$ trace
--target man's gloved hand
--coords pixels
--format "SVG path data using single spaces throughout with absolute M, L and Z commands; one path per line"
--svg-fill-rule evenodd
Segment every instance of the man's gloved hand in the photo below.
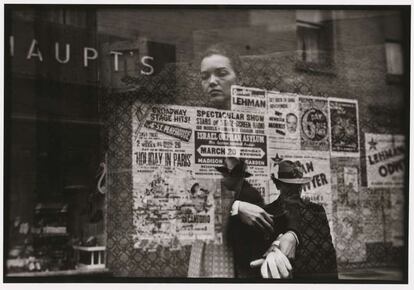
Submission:
M 289 278 L 292 270 L 292 266 L 286 256 L 276 247 L 272 247 L 272 251 L 267 251 L 264 259 L 260 259 L 250 262 L 251 267 L 256 267 L 261 266 L 261 274 L 263 278 L 275 278 L 273 279 Z
M 280 234 L 276 240 L 280 242 L 280 250 L 284 255 L 290 259 L 294 259 L 297 245 L 297 241 L 293 233 L 289 231 L 284 234 Z
M 239 217 L 242 222 L 248 225 L 253 226 L 263 231 L 266 235 L 274 234 L 273 223 L 273 215 L 267 213 L 265 210 L 258 206 L 247 202 L 240 201 L 238 212 Z

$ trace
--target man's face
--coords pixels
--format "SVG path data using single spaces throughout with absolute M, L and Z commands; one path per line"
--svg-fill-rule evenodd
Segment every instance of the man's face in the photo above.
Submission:
M 296 132 L 297 124 L 297 117 L 293 115 L 288 115 L 286 118 L 286 124 L 287 130 L 289 133 L 293 133 Z
M 276 187 L 279 191 L 281 195 L 286 195 L 286 194 L 294 192 L 298 190 L 298 188 L 296 185 L 285 183 L 275 179 L 273 181 Z
M 230 91 L 231 85 L 237 84 L 236 83 L 237 76 L 229 60 L 226 56 L 215 54 L 204 58 L 201 63 L 200 71 L 201 73 L 201 82 L 203 91 L 209 98 L 209 102 L 213 107 L 223 109 L 230 109 L 230 103 L 231 93 Z
M 280 185 L 280 193 L 283 194 L 290 191 L 291 190 L 291 186 L 289 184 L 281 182 Z

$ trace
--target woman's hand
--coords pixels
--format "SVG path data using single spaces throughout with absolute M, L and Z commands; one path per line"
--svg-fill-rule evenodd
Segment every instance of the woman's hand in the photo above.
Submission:
M 261 230 L 268 235 L 274 235 L 273 222 L 273 215 L 267 213 L 265 210 L 258 206 L 247 202 L 240 201 L 238 210 L 238 214 L 242 222 L 248 225 L 253 226 Z

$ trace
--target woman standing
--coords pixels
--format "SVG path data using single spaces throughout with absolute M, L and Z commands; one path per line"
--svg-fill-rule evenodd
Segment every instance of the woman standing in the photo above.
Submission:
M 228 46 L 224 44 L 215 44 L 207 49 L 202 55 L 200 65 L 201 84 L 203 92 L 208 99 L 207 106 L 224 110 L 230 110 L 231 104 L 231 86 L 237 84 L 241 84 L 241 64 L 239 56 Z M 237 193 L 245 192 L 247 188 L 236 190 L 235 194 L 236 198 L 232 200 L 230 204 L 224 207 L 232 209 L 225 210 L 225 214 L 231 215 L 229 226 L 236 229 L 244 228 L 250 233 L 252 229 L 255 233 L 261 232 L 260 236 L 266 236 L 270 237 L 274 232 L 274 226 L 273 215 L 268 213 L 263 207 L 264 203 L 262 196 L 257 190 L 252 187 L 249 190 L 249 198 Z M 255 254 L 247 254 L 246 248 L 256 248 L 255 243 L 255 235 L 247 235 L 237 234 L 230 238 L 235 257 L 235 273 L 236 277 L 260 277 L 260 273 L 255 269 L 251 269 L 249 263 L 252 260 L 260 257 L 260 251 L 254 250 Z M 281 253 L 293 259 L 295 249 L 298 243 L 298 233 L 294 225 L 278 239 L 280 245 Z M 273 272 L 280 272 L 281 275 L 275 275 L 275 276 L 287 278 L 289 275 L 286 263 L 280 262 L 275 262 Z M 232 171 L 235 164 L 245 164 L 237 158 L 226 158 L 223 170 L 226 169 Z M 218 270 L 212 262 L 214 270 L 219 271 L 214 275 L 225 275 L 228 269 L 224 269 Z M 237 183 L 242 182 L 245 186 L 249 183 L 241 181 L 245 178 L 234 178 Z M 292 215 L 292 225 L 298 222 L 296 217 Z M 230 186 L 223 184 L 230 190 L 235 190 Z M 227 168 L 227 166 L 232 163 L 231 169 Z M 223 256 L 225 251 L 219 251 Z M 233 230 L 233 234 L 240 231 Z M 206 250 L 207 253 L 215 251 Z M 271 240 L 266 243 L 270 244 Z M 222 181 L 226 181 L 225 177 Z M 227 219 L 227 215 L 223 220 Z

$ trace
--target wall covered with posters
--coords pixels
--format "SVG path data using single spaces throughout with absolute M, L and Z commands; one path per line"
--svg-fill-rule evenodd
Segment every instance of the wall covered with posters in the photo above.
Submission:
M 383 46 L 374 44 L 350 49 L 338 49 L 334 54 L 337 71 L 333 73 L 314 73 L 296 68 L 296 46 L 287 52 L 242 57 L 246 87 L 235 87 L 232 103 L 235 107 L 231 114 L 218 110 L 205 108 L 207 101 L 201 94 L 197 69 L 189 63 L 168 64 L 156 77 L 139 79 L 139 86 L 129 92 L 109 93 L 104 97 L 104 105 L 107 137 L 109 189 L 108 212 L 108 267 L 118 276 L 163 277 L 186 276 L 191 249 L 189 245 L 195 238 L 220 243 L 220 222 L 214 212 L 220 208 L 219 176 L 213 168 L 226 156 L 232 154 L 246 158 L 255 177 L 253 184 L 260 189 L 268 202 L 277 197 L 277 193 L 268 181 L 272 166 L 272 157 L 292 158 L 303 162 L 306 174 L 314 179 L 303 191 L 312 201 L 323 204 L 328 214 L 340 269 L 399 264 L 404 242 L 404 191 L 401 187 L 402 167 L 398 163 L 404 155 L 403 141 L 398 135 L 403 134 L 403 93 L 397 99 L 390 97 L 400 89 L 396 85 L 386 86 L 377 63 L 383 63 Z M 381 166 L 387 169 L 386 183 L 379 184 L 379 180 L 385 173 Z M 248 87 L 257 90 L 253 98 Z M 338 26 L 346 27 L 345 20 Z M 377 105 L 372 105 L 372 100 L 378 100 Z
M 266 91 L 266 107 L 272 114 L 248 113 L 246 108 L 231 112 L 202 107 L 167 105 L 153 105 L 141 102 L 142 96 L 135 92 L 131 93 L 107 96 L 108 108 L 116 108 L 108 111 L 108 139 L 110 174 L 110 186 L 113 190 L 110 199 L 110 209 L 118 209 L 108 211 L 108 262 L 118 275 L 161 276 L 186 276 L 191 242 L 197 239 L 211 240 L 220 243 L 220 226 L 214 211 L 220 196 L 219 174 L 213 169 L 226 156 L 237 156 L 245 158 L 250 165 L 250 170 L 257 177 L 252 183 L 262 191 L 266 201 L 273 201 L 278 195 L 269 179 L 273 157 L 277 154 L 282 158 L 298 160 L 304 164 L 305 173 L 313 178 L 311 183 L 305 186 L 303 196 L 324 206 L 328 216 L 340 266 L 345 268 L 357 265 L 380 265 L 396 261 L 381 258 L 384 252 L 398 254 L 403 240 L 403 190 L 396 192 L 386 188 L 379 189 L 361 184 L 361 162 L 365 162 L 360 149 L 360 135 L 363 131 L 358 120 L 358 100 L 349 99 L 326 98 Z M 296 128 L 287 124 L 291 111 L 297 118 Z M 191 75 L 180 76 L 191 81 Z M 146 261 L 138 266 L 134 261 Z M 398 154 L 402 154 L 402 149 L 397 146 Z M 244 126 L 238 127 L 236 121 Z

